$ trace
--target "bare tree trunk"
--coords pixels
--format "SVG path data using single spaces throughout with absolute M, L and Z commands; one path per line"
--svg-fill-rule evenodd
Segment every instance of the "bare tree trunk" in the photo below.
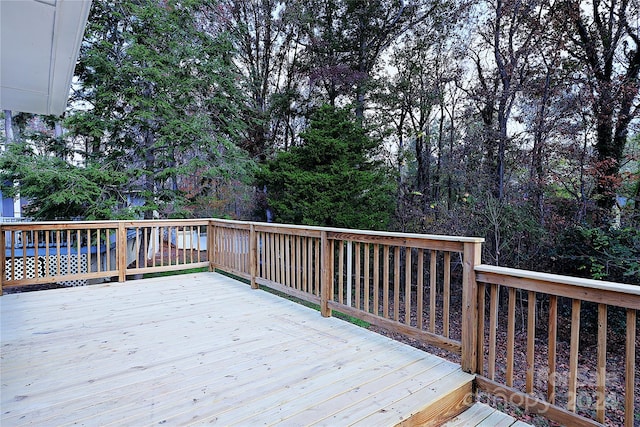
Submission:
M 12 115 L 12 111 L 10 110 L 4 110 L 5 120 L 5 125 L 6 145 L 10 144 L 15 141 L 14 140 L 13 126 Z

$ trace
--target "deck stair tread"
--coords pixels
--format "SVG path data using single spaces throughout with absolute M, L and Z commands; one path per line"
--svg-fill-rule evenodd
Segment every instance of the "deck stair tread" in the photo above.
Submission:
M 443 424 L 442 427 L 530 427 L 531 425 L 515 419 L 515 418 L 481 402 L 476 402 L 475 404 L 454 418 Z
M 474 376 L 462 372 L 459 365 L 335 318 L 322 318 L 318 312 L 265 292 L 253 290 L 248 286 L 217 273 L 200 273 L 177 276 L 1 296 L 0 301 L 2 358 L 1 363 L 0 423 L 3 427 L 27 425 L 189 425 L 209 423 L 220 425 L 343 425 L 380 426 L 432 424 L 467 409 Z

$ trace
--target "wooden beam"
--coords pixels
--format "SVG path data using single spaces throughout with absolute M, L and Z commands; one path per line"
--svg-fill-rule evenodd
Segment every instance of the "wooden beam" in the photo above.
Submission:
M 477 281 L 503 285 L 520 289 L 597 303 L 603 303 L 609 305 L 635 309 L 640 306 L 640 290 L 639 286 L 562 276 L 493 266 L 481 265 L 475 267 Z
M 463 259 L 462 306 L 462 329 L 461 333 L 462 353 L 461 365 L 463 370 L 474 374 L 477 370 L 478 346 L 478 290 L 475 272 L 475 267 L 481 263 L 481 243 L 464 243 Z
M 257 260 L 257 236 L 254 225 L 251 224 L 249 236 L 249 271 L 251 284 L 251 288 L 258 289 L 258 286 L 256 282 Z
M 484 391 L 533 413 L 539 414 L 548 419 L 564 425 L 579 427 L 591 427 L 602 426 L 597 422 L 549 403 L 517 390 L 503 385 L 497 382 L 483 376 L 477 375 L 475 380 L 478 389 Z
M 373 325 L 395 332 L 397 332 L 425 343 L 433 345 L 456 354 L 461 354 L 461 343 L 458 341 L 412 327 L 398 321 L 387 319 L 338 303 L 334 301 L 329 301 L 329 307 L 334 310 L 365 321 Z
M 118 281 L 122 282 L 126 281 L 127 255 L 126 252 L 126 247 L 127 235 L 125 226 L 123 222 L 119 222 L 118 225 L 118 231 L 116 236 L 117 260 Z
M 321 257 L 322 261 L 321 268 L 321 284 L 320 282 L 321 290 L 321 313 L 323 317 L 331 317 L 331 310 L 328 303 L 332 300 L 333 290 L 333 281 L 332 268 L 331 268 L 333 260 L 331 256 L 331 251 L 329 245 L 333 243 L 328 239 L 326 231 L 321 233 Z

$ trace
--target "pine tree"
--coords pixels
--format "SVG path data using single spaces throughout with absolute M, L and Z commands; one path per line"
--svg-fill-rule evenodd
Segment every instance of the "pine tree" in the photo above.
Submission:
M 229 163 L 242 161 L 241 155 L 232 142 L 242 125 L 239 119 L 237 104 L 240 97 L 234 85 L 235 74 L 231 60 L 231 45 L 222 33 L 208 31 L 203 18 L 211 6 L 206 1 L 192 0 L 185 1 L 122 0 L 95 2 L 76 73 L 81 87 L 73 101 L 86 106 L 74 112 L 66 122 L 72 133 L 85 138 L 87 163 L 97 163 L 128 174 L 128 191 L 134 192 L 146 201 L 143 210 L 148 218 L 155 209 L 165 216 L 184 215 L 183 208 L 187 201 L 181 180 L 189 180 L 191 195 L 197 195 L 198 191 L 191 191 L 194 175 L 202 182 L 215 178 L 231 169 Z
M 324 105 L 312 116 L 310 127 L 301 135 L 303 145 L 292 147 L 289 152 L 280 152 L 274 160 L 267 162 L 259 175 L 260 182 L 268 187 L 268 201 L 278 222 L 366 229 L 385 229 L 393 209 L 393 179 L 388 176 L 388 171 L 377 162 L 372 160 L 377 143 L 366 136 L 365 131 L 351 119 L 348 111 Z

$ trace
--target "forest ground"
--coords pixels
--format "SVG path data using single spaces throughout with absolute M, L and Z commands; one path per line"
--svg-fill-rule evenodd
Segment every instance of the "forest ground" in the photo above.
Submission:
M 618 330 L 610 319 L 608 325 L 605 426 L 624 426 L 625 372 L 625 331 Z M 578 413 L 595 420 L 595 403 L 597 360 L 597 331 L 588 329 L 594 326 L 583 324 L 579 349 L 577 401 Z M 569 343 L 570 331 L 570 320 L 558 314 L 558 336 L 556 348 L 556 367 L 557 373 L 556 404 L 562 407 L 566 406 L 570 347 Z M 547 329 L 546 322 L 538 321 L 536 327 L 535 354 L 535 375 L 534 386 L 536 398 L 546 400 L 548 357 Z M 478 392 L 478 400 L 513 416 L 518 419 L 535 426 L 546 427 L 553 427 L 561 425 L 541 416 L 524 410 L 500 398 L 483 392 Z M 517 367 L 526 367 L 526 345 L 527 339 L 526 324 L 516 321 L 514 361 L 514 389 L 525 390 L 525 371 Z M 371 325 L 369 329 L 386 336 L 439 356 L 456 363 L 460 363 L 460 356 L 442 349 L 392 331 Z M 506 370 L 506 328 L 498 327 L 496 342 L 496 381 L 503 381 Z M 640 427 L 640 375 L 638 371 L 640 364 L 640 334 L 636 334 L 635 350 L 635 396 L 634 427 Z M 450 333 L 452 337 L 460 337 L 462 314 L 453 312 L 450 317 Z M 442 312 L 439 307 L 436 324 L 440 323 Z M 485 376 L 488 344 L 485 340 Z M 412 317 L 415 318 L 415 304 L 412 304 Z M 489 322 L 487 318 L 484 331 L 488 331 Z M 401 296 L 400 306 L 405 306 Z

